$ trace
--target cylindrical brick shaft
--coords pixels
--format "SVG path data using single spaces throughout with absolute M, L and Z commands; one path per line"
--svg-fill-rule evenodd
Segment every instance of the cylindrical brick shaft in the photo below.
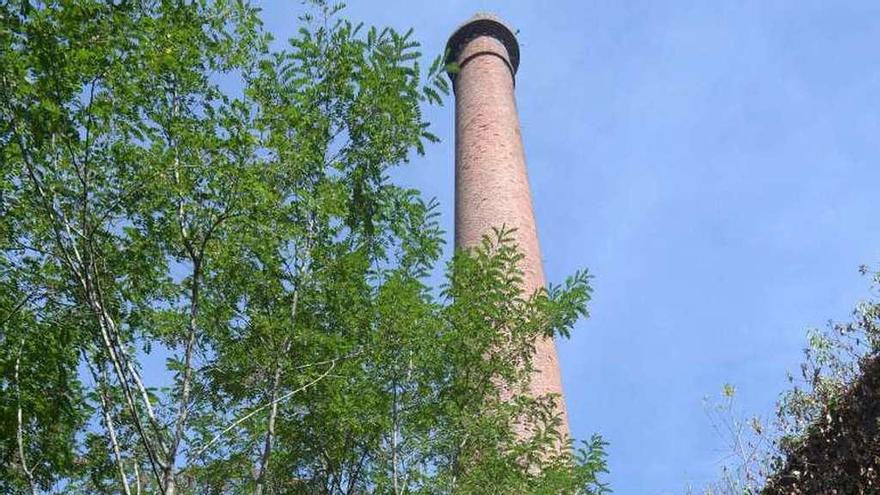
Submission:
M 524 291 L 530 293 L 544 286 L 545 282 L 514 94 L 514 79 L 519 63 L 519 48 L 514 33 L 501 21 L 493 16 L 478 14 L 455 31 L 447 43 L 448 62 L 457 62 L 460 71 L 451 74 L 455 93 L 455 245 L 466 248 L 478 245 L 484 235 L 499 227 L 515 228 L 514 236 L 524 256 L 521 267 L 524 274 Z M 533 360 L 536 371 L 531 380 L 530 390 L 533 395 L 558 394 L 563 434 L 568 435 L 568 425 L 555 341 L 551 338 L 536 342 L 536 353 Z

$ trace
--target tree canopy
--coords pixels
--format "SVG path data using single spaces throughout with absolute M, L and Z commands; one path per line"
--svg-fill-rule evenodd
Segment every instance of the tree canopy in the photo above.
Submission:
M 440 56 L 425 70 L 414 33 L 366 26 L 341 18 L 340 7 L 317 0 L 300 19 L 299 33 L 279 50 L 262 29 L 257 8 L 244 1 L 9 1 L 0 5 L 0 471 L 0 492 L 120 493 L 511 494 L 603 493 L 604 443 L 598 436 L 576 446 L 558 430 L 554 396 L 532 397 L 526 393 L 535 338 L 568 334 L 590 300 L 589 275 L 580 271 L 560 285 L 523 295 L 519 251 L 502 225 L 481 244 L 444 262 L 437 204 L 388 177 L 435 140 L 422 113 L 424 105 L 441 103 L 449 90 Z M 525 424 L 532 434 L 524 439 L 513 427 Z M 438 267 L 446 282 L 433 284 Z

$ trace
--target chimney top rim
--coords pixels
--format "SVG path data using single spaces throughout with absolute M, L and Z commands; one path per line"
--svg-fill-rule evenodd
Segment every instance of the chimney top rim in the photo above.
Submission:
M 477 12 L 469 19 L 457 27 L 449 38 L 446 46 L 447 54 L 446 63 L 455 62 L 460 52 L 468 42 L 480 36 L 491 36 L 502 42 L 507 50 L 513 73 L 517 72 L 520 58 L 519 45 L 513 28 L 499 16 L 488 12 Z

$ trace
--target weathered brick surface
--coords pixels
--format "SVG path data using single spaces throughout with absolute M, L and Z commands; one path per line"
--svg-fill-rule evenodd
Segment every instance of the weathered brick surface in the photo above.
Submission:
M 496 36 L 489 34 L 476 37 L 462 44 L 456 58 L 461 70 L 455 77 L 456 112 L 455 131 L 455 244 L 460 247 L 474 246 L 494 227 L 516 228 L 515 237 L 524 255 L 522 267 L 526 291 L 530 293 L 546 284 L 544 276 L 514 92 L 514 78 L 518 53 L 512 59 L 504 43 Z M 557 352 L 554 339 L 542 339 L 536 346 L 534 361 L 537 372 L 532 378 L 531 391 L 537 395 L 552 393 L 563 397 Z M 564 432 L 568 435 L 568 424 L 564 401 L 560 400 Z M 513 39 L 508 30 L 508 43 Z

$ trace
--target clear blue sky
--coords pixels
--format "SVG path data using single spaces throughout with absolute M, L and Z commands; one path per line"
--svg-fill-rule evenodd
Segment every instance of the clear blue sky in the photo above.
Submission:
M 517 82 L 517 94 L 546 272 L 556 282 L 579 267 L 587 267 L 596 275 L 592 318 L 578 325 L 572 340 L 560 343 L 564 382 L 574 435 L 583 438 L 600 431 L 610 443 L 610 481 L 617 494 L 681 494 L 687 482 L 699 486 L 716 476 L 723 449 L 703 412 L 702 397 L 717 394 L 725 381 L 737 385 L 744 411 L 769 415 L 778 392 L 785 387 L 785 372 L 799 363 L 806 328 L 846 316 L 856 301 L 868 294 L 866 281 L 856 273 L 859 264 L 880 262 L 880 2 L 666 1 L 451 2 L 377 1 L 352 1 L 345 15 L 368 23 L 414 29 L 428 54 L 439 53 L 452 29 L 479 9 L 496 12 L 520 30 L 522 61 Z M 453 106 L 429 110 L 435 132 L 444 140 L 406 170 L 401 179 L 443 202 L 443 220 L 451 239 L 453 194 Z M 297 1 L 266 4 L 266 27 L 283 40 L 296 29 Z

